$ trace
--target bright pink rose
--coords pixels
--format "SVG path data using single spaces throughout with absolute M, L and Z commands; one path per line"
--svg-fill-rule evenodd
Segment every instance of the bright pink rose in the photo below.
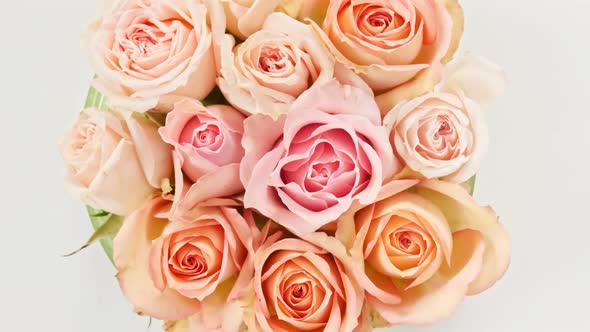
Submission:
M 399 164 L 394 158 L 385 130 L 382 126 L 379 111 L 372 96 L 359 89 L 331 81 L 326 84 L 314 86 L 297 99 L 287 115 L 282 117 L 276 122 L 266 115 L 254 115 L 246 120 L 243 144 L 246 150 L 246 154 L 241 164 L 241 177 L 246 190 L 244 200 L 245 207 L 254 208 L 296 234 L 300 235 L 312 232 L 337 219 L 357 200 L 368 205 L 376 199 L 383 182 L 399 169 Z
M 60 146 L 67 169 L 67 185 L 71 192 L 87 205 L 120 215 L 127 215 L 153 197 L 155 193 L 160 187 L 163 179 L 172 177 L 173 172 L 171 154 L 171 148 L 162 142 L 157 132 L 158 128 L 156 124 L 140 116 L 130 116 L 126 121 L 116 113 L 87 108 L 80 114 L 73 127 L 65 136 Z
M 413 192 L 401 192 L 385 198 L 355 213 L 349 213 L 340 220 L 339 226 L 357 225 L 355 231 L 351 232 L 339 229 L 341 240 L 349 246 L 354 274 L 361 287 L 365 289 L 368 302 L 379 315 L 391 324 L 430 324 L 449 316 L 466 295 L 475 295 L 487 289 L 503 276 L 510 262 L 510 242 L 506 232 L 492 209 L 480 207 L 461 185 L 435 180 L 428 180 L 418 184 Z
M 254 261 L 254 319 L 245 319 L 250 331 L 314 331 L 341 332 L 364 331 L 366 321 L 360 321 L 367 318 L 361 315 L 364 303 L 362 292 L 354 283 L 346 272 L 345 264 L 338 259 L 338 254 L 345 254 L 343 245 L 333 247 L 338 251 L 336 256 L 331 252 L 300 239 L 284 239 L 277 242 L 269 240 L 257 251 Z
M 142 112 L 155 108 L 166 112 L 176 100 L 185 96 L 201 99 L 208 95 L 215 85 L 216 73 L 213 34 L 223 34 L 224 30 L 223 8 L 218 1 L 206 0 L 154 0 L 150 1 L 136 0 L 115 0 L 102 17 L 90 25 L 87 45 L 92 62 L 98 76 L 93 85 L 105 96 L 110 107 Z
M 384 92 L 400 85 L 412 79 L 420 72 L 440 62 L 450 49 L 456 47 L 461 30 L 453 31 L 453 18 L 445 7 L 445 1 L 433 0 L 371 0 L 365 1 L 343 0 L 335 0 L 330 2 L 323 28 L 327 43 L 339 62 L 354 70 L 377 92 Z M 462 23 L 462 16 L 456 20 Z
M 167 219 L 170 203 L 163 199 L 157 198 L 135 212 L 126 219 L 114 242 L 114 257 L 121 289 L 129 301 L 134 305 L 137 313 L 164 320 L 179 320 L 187 318 L 199 311 L 218 310 L 222 308 L 231 287 L 226 282 L 237 276 L 245 261 L 248 247 L 252 248 L 253 220 L 245 220 L 235 208 L 236 202 L 229 200 L 218 200 L 200 205 L 194 212 L 195 217 L 188 221 L 171 221 Z

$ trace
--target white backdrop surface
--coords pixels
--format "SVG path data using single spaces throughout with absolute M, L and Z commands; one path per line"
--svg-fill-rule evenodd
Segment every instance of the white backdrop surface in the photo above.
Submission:
M 451 331 L 456 332 L 589 331 L 590 231 L 590 107 L 588 101 L 590 93 L 590 0 L 462 0 L 468 18 L 462 48 L 485 56 L 502 65 L 508 73 L 511 81 L 508 93 L 487 111 L 492 140 L 490 151 L 479 177 L 476 194 L 481 203 L 494 205 L 512 236 L 513 259 L 510 271 L 496 287 L 480 296 L 467 299 L 451 318 L 431 327 L 401 327 L 392 330 L 403 332 Z M 0 136 L 1 217 L 0 262 L 0 331 L 123 332 L 160 331 L 159 321 L 148 328 L 148 320 L 132 314 L 131 307 L 122 297 L 114 277 L 115 271 L 98 245 L 68 259 L 59 257 L 80 245 L 92 230 L 82 207 L 63 191 L 63 168 L 56 143 L 82 105 L 92 72 L 79 47 L 79 36 L 86 22 L 96 14 L 95 0 L 20 0 L 0 3 L 0 70 L 1 123 Z

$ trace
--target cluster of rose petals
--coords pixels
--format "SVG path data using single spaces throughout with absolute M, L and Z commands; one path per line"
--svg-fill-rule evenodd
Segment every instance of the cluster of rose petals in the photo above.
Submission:
M 67 168 L 66 182 L 70 191 L 83 202 L 91 207 L 122 215 L 127 215 L 152 198 L 155 189 L 160 187 L 161 181 L 172 176 L 171 149 L 159 138 L 156 124 L 140 116 L 133 116 L 125 119 L 117 114 L 90 108 L 83 111 L 62 141 L 60 148 Z M 130 191 L 123 191 L 119 188 L 134 188 Z
M 245 189 L 244 204 L 246 208 L 253 208 L 282 225 L 297 235 L 302 235 L 312 232 L 337 219 L 357 201 L 367 204 L 375 200 L 384 181 L 400 169 L 395 159 L 373 98 L 362 90 L 333 80 L 323 85 L 315 85 L 304 93 L 292 106 L 289 112 L 277 121 L 265 115 L 254 115 L 245 121 L 244 145 L 246 153 L 241 165 L 241 176 Z
M 217 74 L 211 26 L 206 21 L 216 19 L 222 9 L 216 1 L 206 1 L 211 6 L 206 6 L 202 1 L 180 0 L 161 0 L 155 1 L 133 0 L 120 0 L 115 2 L 102 18 L 90 25 L 87 40 L 91 60 L 98 76 L 93 85 L 106 96 L 109 104 L 113 108 L 128 111 L 144 112 L 154 108 L 168 111 L 172 103 L 183 97 L 205 98 L 214 87 Z
M 173 320 L 184 319 L 210 306 L 217 310 L 220 305 L 215 292 L 223 291 L 222 284 L 227 280 L 236 276 L 244 263 L 247 255 L 247 247 L 252 245 L 252 222 L 248 223 L 232 204 L 224 201 L 199 207 L 198 216 L 189 222 L 183 221 L 170 221 L 168 217 L 171 203 L 158 197 L 129 216 L 114 240 L 115 263 L 118 270 L 117 278 L 126 297 L 134 305 L 137 313 L 160 319 Z
M 510 244 L 508 236 L 493 210 L 488 207 L 479 207 L 473 199 L 461 185 L 436 180 L 419 182 L 414 193 L 404 192 L 391 195 L 347 217 L 357 228 L 342 241 L 349 244 L 352 257 L 354 274 L 366 293 L 368 303 L 390 324 L 430 324 L 449 316 L 466 295 L 475 295 L 489 288 L 506 272 L 510 259 Z
M 440 62 L 450 49 L 453 36 L 453 20 L 442 1 L 434 0 L 360 1 L 350 0 L 335 0 L 330 3 L 323 26 L 327 43 L 338 60 L 356 72 L 377 92 L 384 92 L 394 88 L 412 79 L 420 72 Z

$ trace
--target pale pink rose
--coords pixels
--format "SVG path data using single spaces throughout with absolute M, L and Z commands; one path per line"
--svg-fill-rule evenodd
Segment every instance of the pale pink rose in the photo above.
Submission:
M 224 26 L 223 8 L 218 1 L 206 0 L 120 0 L 114 1 L 101 18 L 90 25 L 86 43 L 91 60 L 97 76 L 93 84 L 106 98 L 109 106 L 132 111 L 143 112 L 152 109 L 167 111 L 176 100 L 187 96 L 198 99 L 206 97 L 215 85 L 216 67 L 213 33 L 222 34 L 224 29 L 219 30 L 219 26 Z
M 267 17 L 274 12 L 283 12 L 295 18 L 302 19 L 308 18 L 320 21 L 325 14 L 329 0 L 220 0 L 224 5 L 227 21 L 227 30 L 242 40 L 260 30 Z
M 200 102 L 195 100 L 186 99 L 176 103 L 172 111 L 166 116 L 166 125 L 158 130 L 162 138 L 166 143 L 173 145 L 182 163 L 182 171 L 191 181 L 195 182 L 205 175 L 216 171 L 220 168 L 233 164 L 239 164 L 244 154 L 244 150 L 241 145 L 245 117 L 239 112 L 231 107 L 223 105 L 215 105 L 204 107 Z
M 141 116 L 132 116 L 124 120 L 119 114 L 93 109 L 86 109 L 80 114 L 71 130 L 66 134 L 60 145 L 61 152 L 67 168 L 66 183 L 72 193 L 87 205 L 120 215 L 126 215 L 139 207 L 154 196 L 156 191 L 161 185 L 163 179 L 171 177 L 173 172 L 171 148 L 161 141 L 156 124 Z
M 488 147 L 488 130 L 479 104 L 492 101 L 504 90 L 506 79 L 503 71 L 496 65 L 484 59 L 471 55 L 465 55 L 444 68 L 442 80 L 434 89 L 434 91 L 410 100 L 399 103 L 385 118 L 384 122 L 391 132 L 390 139 L 396 153 L 406 164 L 410 170 L 425 178 L 442 178 L 447 181 L 460 183 L 466 181 L 477 172 Z
M 323 28 L 326 41 L 337 60 L 356 72 L 377 92 L 385 92 L 410 80 L 422 71 L 441 61 L 458 40 L 461 31 L 453 31 L 453 18 L 445 6 L 445 1 L 433 0 L 393 0 L 389 1 L 379 0 L 360 1 L 348 0 L 335 0 L 330 2 Z
M 232 196 L 243 191 L 243 186 L 240 180 L 239 171 L 239 166 L 244 154 L 244 150 L 241 144 L 245 116 L 231 107 L 223 105 L 214 105 L 205 107 L 198 101 L 186 99 L 176 103 L 172 112 L 168 113 L 165 126 L 159 129 L 161 137 L 164 141 L 174 146 L 173 158 L 175 167 L 175 188 L 174 205 L 171 211 L 171 215 L 182 219 L 199 203 L 209 199 Z
M 315 81 L 319 84 L 332 79 L 335 75 L 335 64 L 333 58 L 309 26 L 281 13 L 273 13 L 267 20 L 262 29 L 249 36 L 244 43 L 234 47 L 234 39 L 228 35 L 222 43 L 221 56 L 221 76 L 218 80 L 219 87 L 230 104 L 247 114 L 258 113 L 265 113 L 275 117 L 287 112 L 291 105 L 299 95 L 309 88 Z
M 377 197 L 383 182 L 400 168 L 388 141 L 386 130 L 382 127 L 379 111 L 372 96 L 359 89 L 346 85 L 341 85 L 335 80 L 322 85 L 315 85 L 296 100 L 287 114 L 276 121 L 265 115 L 254 115 L 246 120 L 243 144 L 246 154 L 241 164 L 241 179 L 246 189 L 244 200 L 245 207 L 255 209 L 298 235 L 310 233 L 339 218 L 356 201 L 366 204 L 372 203 Z
M 245 319 L 249 331 L 311 331 L 344 332 L 361 331 L 360 326 L 366 327 L 366 317 L 361 315 L 364 303 L 362 292 L 346 272 L 345 263 L 341 262 L 333 253 L 303 240 L 290 238 L 277 241 L 268 241 L 257 251 L 254 261 L 254 298 L 253 305 L 254 319 Z M 341 248 L 335 247 L 342 255 L 345 250 L 340 243 Z
M 117 276 L 123 293 L 134 306 L 137 313 L 164 320 L 181 320 L 189 317 L 200 311 L 204 312 L 221 310 L 232 286 L 232 282 L 244 264 L 249 246 L 251 249 L 254 224 L 253 220 L 246 220 L 236 209 L 237 203 L 231 200 L 217 200 L 209 204 L 205 203 L 196 208 L 194 219 L 181 221 L 171 221 L 167 219 L 171 203 L 158 197 L 128 217 L 114 240 L 114 258 L 118 272 Z
M 365 290 L 369 303 L 380 316 L 391 324 L 430 324 L 449 316 L 467 295 L 475 295 L 487 289 L 503 276 L 510 262 L 510 244 L 509 237 L 492 209 L 479 207 L 466 190 L 459 185 L 435 180 L 428 180 L 418 184 L 413 192 L 404 192 L 395 194 L 368 206 L 354 214 L 350 214 L 341 220 L 339 225 L 356 224 L 356 234 L 338 231 L 337 234 L 348 234 L 341 240 L 349 244 L 354 274 L 361 287 Z

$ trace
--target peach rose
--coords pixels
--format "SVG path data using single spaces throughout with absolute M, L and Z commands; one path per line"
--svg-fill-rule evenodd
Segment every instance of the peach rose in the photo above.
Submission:
M 201 204 L 194 213 L 194 218 L 189 221 L 171 221 L 167 219 L 170 203 L 158 197 L 128 217 L 114 240 L 114 259 L 118 272 L 117 276 L 123 293 L 134 306 L 137 313 L 160 319 L 171 320 L 179 320 L 187 318 L 199 311 L 220 310 L 232 284 L 245 261 L 248 249 L 251 245 L 254 224 L 252 220 L 247 220 L 233 207 L 236 203 L 230 200 L 218 200 L 209 204 Z
M 429 178 L 442 178 L 447 181 L 459 183 L 465 182 L 476 173 L 487 150 L 488 142 L 488 132 L 484 117 L 480 108 L 480 103 L 490 102 L 503 91 L 506 79 L 502 70 L 497 66 L 484 59 L 471 55 L 465 55 L 444 68 L 442 80 L 434 89 L 434 91 L 410 100 L 399 103 L 385 118 L 384 122 L 391 132 L 390 141 L 397 154 L 406 164 L 409 169 L 420 177 Z
M 329 0 L 220 0 L 223 2 L 227 19 L 227 30 L 242 40 L 260 30 L 267 17 L 272 13 L 276 11 L 285 13 L 293 17 L 302 19 L 309 18 L 319 21 L 324 17 Z
M 333 332 L 360 331 L 359 326 L 363 324 L 361 314 L 364 302 L 362 293 L 347 274 L 345 266 L 333 253 L 300 239 L 290 239 L 276 241 L 269 240 L 257 251 L 254 261 L 254 320 L 245 319 L 249 331 L 322 331 Z M 343 245 L 339 252 L 345 252 Z
M 223 9 L 218 1 L 208 0 L 197 1 L 185 0 L 116 0 L 102 17 L 90 25 L 87 45 L 97 77 L 93 84 L 107 99 L 109 106 L 133 111 L 142 112 L 152 109 L 167 111 L 176 100 L 186 96 L 201 99 L 207 96 L 215 85 L 216 69 L 212 24 L 217 34 L 223 34 L 224 26 Z
M 338 60 L 356 72 L 377 92 L 385 92 L 410 80 L 422 71 L 440 62 L 447 53 L 452 52 L 457 47 L 459 36 L 462 31 L 453 31 L 453 18 L 445 6 L 447 2 L 453 3 L 457 1 L 423 0 L 375 0 L 369 1 L 335 0 L 330 3 L 323 26 L 327 43 Z M 458 17 L 457 21 L 462 23 L 462 17 Z
M 356 226 L 356 234 L 349 238 L 343 238 L 343 242 L 349 244 L 353 262 L 353 271 L 361 287 L 365 289 L 369 304 L 390 324 L 429 324 L 447 317 L 467 295 L 475 295 L 491 287 L 506 272 L 510 259 L 510 244 L 508 236 L 492 208 L 480 208 L 461 185 L 435 180 L 428 180 L 417 184 L 415 192 L 404 192 L 392 195 L 340 220 L 339 228 L 352 224 Z M 337 234 L 355 234 L 340 230 Z
M 281 113 L 286 113 L 295 99 L 315 82 L 326 82 L 334 77 L 334 60 L 310 27 L 291 18 L 281 13 L 273 13 L 267 20 L 261 30 L 254 33 L 243 43 L 234 48 L 234 39 L 228 35 L 222 43 L 221 59 L 221 76 L 218 81 L 219 86 L 228 102 L 245 113 L 265 113 L 277 118 Z
M 67 168 L 67 185 L 71 192 L 87 205 L 120 215 L 127 215 L 153 197 L 163 180 L 172 176 L 171 148 L 162 142 L 158 136 L 156 124 L 140 116 L 132 116 L 124 121 L 118 114 L 94 109 L 86 109 L 78 117 L 73 127 L 65 136 L 60 145 L 61 152 Z
M 245 188 L 244 202 L 245 208 L 253 208 L 300 236 L 312 232 L 337 219 L 357 201 L 368 205 L 376 199 L 383 182 L 400 169 L 388 142 L 386 130 L 381 125 L 379 111 L 372 96 L 359 89 L 346 85 L 341 85 L 334 80 L 325 84 L 315 85 L 296 100 L 287 114 L 276 121 L 265 115 L 254 115 L 246 120 L 243 144 L 247 152 L 241 164 L 241 178 Z

